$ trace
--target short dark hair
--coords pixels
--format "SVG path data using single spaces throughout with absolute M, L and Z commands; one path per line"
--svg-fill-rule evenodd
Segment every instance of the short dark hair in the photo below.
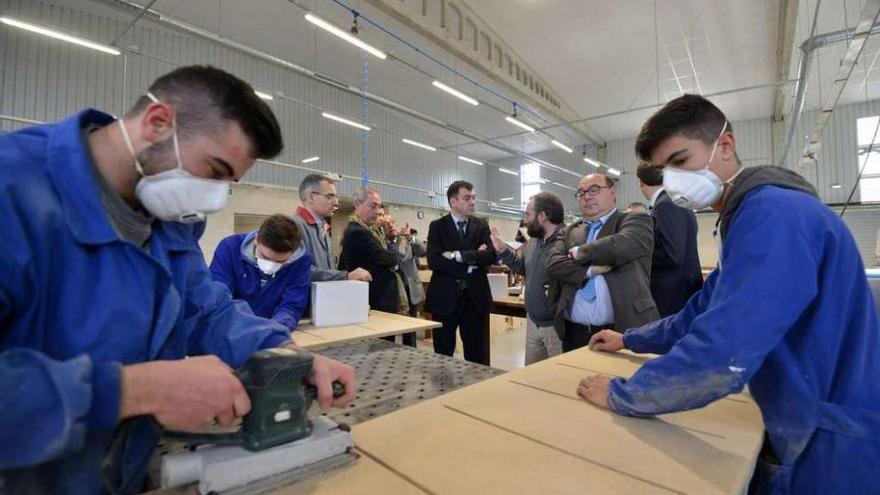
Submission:
M 561 224 L 564 220 L 564 207 L 560 198 L 556 195 L 550 192 L 544 191 L 532 196 L 531 200 L 534 202 L 533 208 L 536 215 L 542 212 L 544 212 L 550 222 L 554 224 Z
M 334 181 L 325 175 L 314 173 L 306 176 L 299 185 L 299 196 L 302 201 L 306 201 L 307 193 L 320 190 L 320 183 L 326 181 L 333 185 Z
M 458 195 L 459 191 L 463 188 L 472 191 L 474 187 L 472 183 L 462 180 L 457 180 L 450 184 L 448 188 L 446 193 L 448 202 L 452 198 Z
M 707 144 L 713 143 L 727 122 L 727 131 L 733 131 L 732 126 L 722 111 L 707 99 L 698 95 L 686 94 L 669 102 L 645 122 L 637 138 L 635 146 L 635 153 L 642 161 L 649 161 L 652 153 L 661 143 L 670 137 L 679 134 L 691 139 L 698 139 Z
M 663 170 L 663 166 L 653 165 L 643 160 L 638 166 L 636 173 L 639 180 L 644 184 L 648 186 L 660 186 L 663 182 L 663 178 L 662 174 Z
M 261 225 L 257 234 L 257 239 L 260 244 L 278 253 L 294 252 L 299 247 L 302 235 L 298 227 L 294 221 L 285 215 L 279 214 L 274 214 L 267 218 Z
M 643 203 L 639 202 L 632 202 L 634 203 L 630 203 L 627 207 L 627 209 L 638 208 L 647 209 L 647 205 Z
M 182 136 L 191 136 L 202 132 L 219 130 L 228 121 L 237 122 L 250 142 L 252 158 L 270 158 L 279 154 L 284 147 L 280 126 L 270 107 L 256 95 L 252 86 L 238 77 L 215 67 L 194 65 L 179 68 L 160 77 L 147 90 L 162 101 L 172 106 L 176 112 L 176 126 Z M 131 116 L 142 112 L 152 101 L 145 95 L 140 97 L 133 107 L 126 115 Z

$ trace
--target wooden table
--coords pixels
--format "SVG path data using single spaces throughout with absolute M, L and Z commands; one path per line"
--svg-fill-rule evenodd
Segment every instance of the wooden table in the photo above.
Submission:
M 628 377 L 648 358 L 627 353 L 603 354 L 583 348 L 353 426 L 352 432 L 362 457 L 353 465 L 323 473 L 298 484 L 274 490 L 273 494 L 456 494 L 507 495 L 511 493 L 606 494 L 744 493 L 763 438 L 763 427 L 759 410 L 747 395 L 733 395 L 697 410 L 649 419 L 625 418 L 587 403 L 576 395 L 577 382 L 585 376 L 598 373 Z
M 432 321 L 379 311 L 371 310 L 368 321 L 364 323 L 339 326 L 315 327 L 309 322 L 301 325 L 291 334 L 295 343 L 305 348 L 316 349 L 333 345 L 367 339 L 401 334 L 440 327 L 440 323 Z
M 524 301 L 517 296 L 508 296 L 510 295 L 497 298 L 493 298 L 493 305 L 491 311 L 492 313 L 515 317 L 526 318 L 526 314 Z

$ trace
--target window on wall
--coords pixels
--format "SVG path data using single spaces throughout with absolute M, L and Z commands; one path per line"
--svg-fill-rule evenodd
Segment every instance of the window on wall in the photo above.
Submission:
M 536 163 L 526 163 L 521 166 L 520 174 L 521 182 L 521 204 L 522 208 L 525 208 L 530 198 L 541 191 L 540 187 L 543 183 L 540 174 L 540 166 Z
M 857 173 L 864 168 L 859 185 L 861 202 L 880 202 L 880 130 L 877 125 L 880 121 L 880 116 L 874 116 L 857 119 L 858 148 Z

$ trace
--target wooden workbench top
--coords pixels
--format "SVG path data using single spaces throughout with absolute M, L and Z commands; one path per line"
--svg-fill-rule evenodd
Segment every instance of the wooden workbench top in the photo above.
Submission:
M 276 494 L 306 494 L 413 493 L 445 494 L 576 493 L 744 493 L 763 437 L 763 426 L 758 408 L 747 395 L 730 396 L 701 409 L 649 419 L 626 418 L 588 404 L 576 395 L 576 387 L 582 377 L 598 373 L 628 377 L 648 358 L 627 353 L 609 354 L 580 349 L 354 426 L 353 435 L 363 457 L 353 466 L 339 468 L 299 484 L 276 490 Z
M 396 314 L 379 311 L 371 310 L 369 314 L 369 320 L 364 323 L 338 326 L 316 327 L 312 326 L 310 322 L 302 324 L 292 332 L 292 337 L 295 343 L 307 349 L 316 349 L 328 346 L 372 338 L 376 338 L 436 328 L 443 326 L 437 322 Z

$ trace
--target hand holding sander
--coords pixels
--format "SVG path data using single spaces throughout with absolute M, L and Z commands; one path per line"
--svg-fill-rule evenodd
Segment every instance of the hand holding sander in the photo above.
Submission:
M 247 391 L 252 407 L 237 431 L 220 433 L 166 432 L 166 436 L 197 446 L 193 451 L 165 455 L 161 461 L 161 488 L 170 488 L 197 482 L 199 493 L 240 491 L 252 493 L 290 483 L 314 473 L 350 462 L 356 458 L 353 441 L 346 425 L 339 425 L 322 415 L 310 421 L 306 414 L 317 394 L 316 389 L 305 381 L 312 371 L 313 357 L 309 352 L 285 348 L 274 348 L 255 352 L 236 373 Z M 338 397 L 344 394 L 343 386 L 336 381 L 333 396 Z

